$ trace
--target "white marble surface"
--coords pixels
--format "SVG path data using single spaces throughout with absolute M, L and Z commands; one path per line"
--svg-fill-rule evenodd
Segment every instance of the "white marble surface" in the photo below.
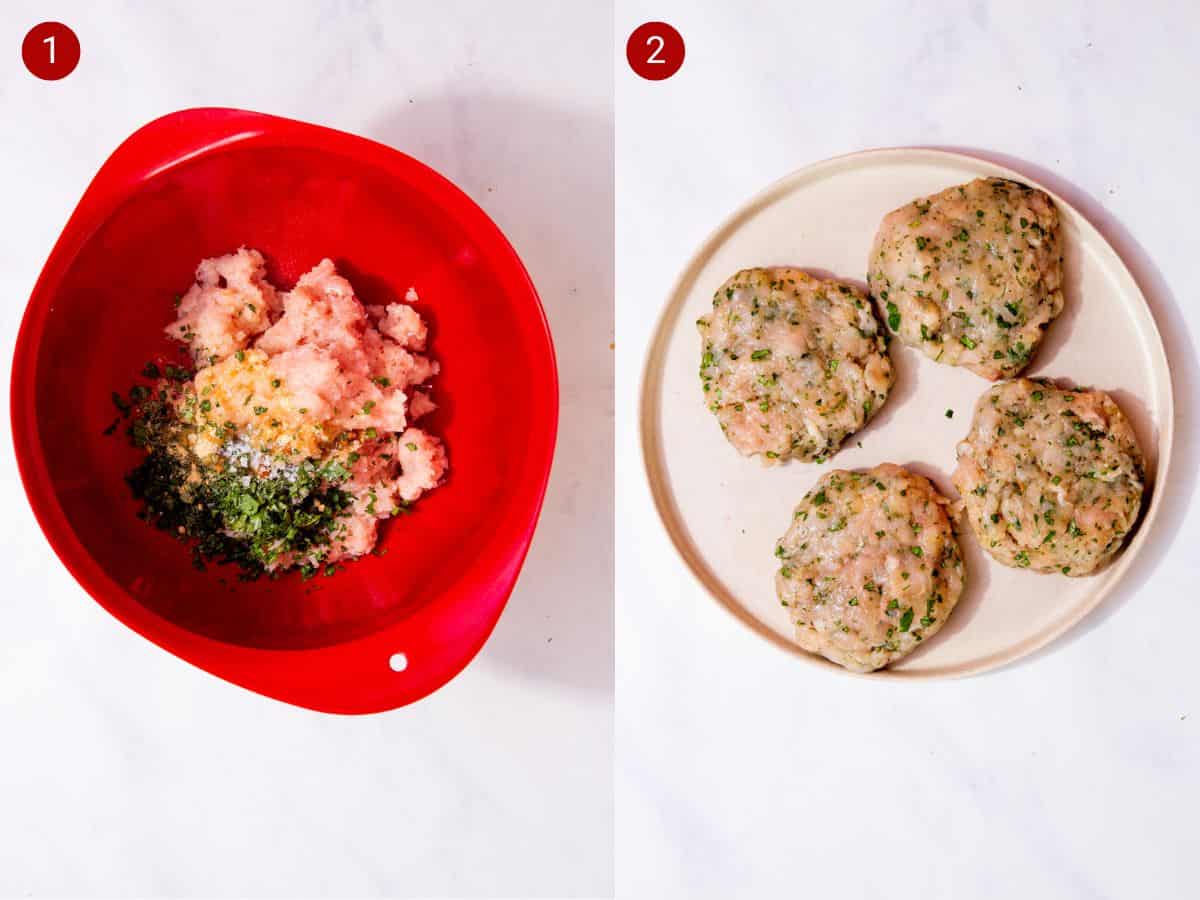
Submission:
M 169 3 L 22 3 L 0 6 L 0 198 L 0 296 L 1 420 L 0 546 L 4 623 L 0 630 L 0 896 L 43 896 L 604 896 L 612 885 L 612 576 L 611 489 L 612 105 L 610 10 L 545 2 Z M 557 342 L 564 401 L 558 455 L 542 522 L 520 582 L 490 642 L 468 670 L 435 696 L 401 711 L 367 718 L 330 718 L 263 699 L 191 668 L 134 635 L 88 599 L 56 561 L 33 521 L 15 474 L 8 424 L 9 359 L 23 305 L 53 241 L 93 172 L 123 137 L 156 115 L 195 105 L 235 105 L 326 124 L 385 141 L 433 165 L 471 194 L 511 237 L 541 291 Z M 49 17 L 66 21 L 81 38 L 84 59 L 62 83 L 37 82 L 20 67 L 17 49 L 28 27 Z
M 1200 126 L 1193 95 L 1200 16 L 1191 3 L 979 2 L 735 3 L 712 0 L 617 0 L 617 41 L 645 20 L 674 23 L 688 44 L 681 73 L 657 85 L 640 80 L 616 60 L 618 319 L 617 877 L 619 894 L 632 897 L 1042 898 L 1178 898 L 1196 895 L 1200 788 L 1200 686 L 1194 661 L 1200 512 L 1194 501 L 1200 429 L 1196 398 L 1200 302 L 1195 293 Z M 1150 297 L 1170 354 L 1179 409 L 1174 476 L 1151 548 L 1134 564 L 1127 585 L 1080 627 L 1043 653 L 999 672 L 963 681 L 888 684 L 841 678 L 807 667 L 735 622 L 692 581 L 657 522 L 643 477 L 633 414 L 643 353 L 665 293 L 694 248 L 727 213 L 770 181 L 807 163 L 866 147 L 918 144 L 982 149 L 1056 187 L 1089 214 L 1120 250 Z

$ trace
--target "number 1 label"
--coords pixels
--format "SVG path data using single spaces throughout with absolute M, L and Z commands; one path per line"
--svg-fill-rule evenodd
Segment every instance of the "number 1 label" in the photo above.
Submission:
M 78 38 L 71 28 L 61 22 L 41 22 L 28 32 L 22 43 L 22 60 L 30 73 L 41 80 L 50 81 L 60 80 L 71 74 L 78 64 L 80 57 L 80 44 Z

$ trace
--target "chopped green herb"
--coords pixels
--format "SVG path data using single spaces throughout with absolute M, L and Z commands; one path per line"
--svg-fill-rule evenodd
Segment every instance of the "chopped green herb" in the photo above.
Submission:
M 234 464 L 221 468 L 202 467 L 198 480 L 191 460 L 171 450 L 178 445 L 181 424 L 169 401 L 155 400 L 145 404 L 130 429 L 130 440 L 147 450 L 146 458 L 126 477 L 135 497 L 143 503 L 143 517 L 164 531 L 184 540 L 193 541 L 193 558 L 201 567 L 208 561 L 237 563 L 249 579 L 262 575 L 282 555 L 289 554 L 300 559 L 323 556 L 339 520 L 350 511 L 351 495 L 329 485 L 328 480 L 311 461 L 300 464 L 292 479 L 284 477 L 244 477 L 247 471 Z

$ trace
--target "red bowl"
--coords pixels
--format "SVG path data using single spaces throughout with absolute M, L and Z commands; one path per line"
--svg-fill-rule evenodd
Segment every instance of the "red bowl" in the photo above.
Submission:
M 445 178 L 405 154 L 359 137 L 299 122 L 233 109 L 194 109 L 171 114 L 138 130 L 119 147 L 96 175 L 63 231 L 34 289 L 17 339 L 12 378 L 12 420 L 17 460 L 31 507 L 56 553 L 88 594 L 129 627 L 178 656 L 226 680 L 286 702 L 329 712 L 366 713 L 394 708 L 425 696 L 457 674 L 483 645 L 504 607 L 531 542 L 550 470 L 557 425 L 557 378 L 550 333 L 535 290 L 514 249 L 484 212 Z M 173 319 L 173 296 L 187 289 L 199 259 L 235 250 L 241 244 L 263 251 L 274 283 L 286 287 L 324 256 L 332 258 L 367 303 L 385 302 L 416 286 L 431 333 L 431 352 L 443 365 L 433 390 L 441 409 L 422 423 L 444 438 L 452 468 L 447 483 L 381 529 L 382 556 L 365 556 L 334 576 L 240 582 L 227 565 L 195 570 L 187 546 L 141 521 L 123 477 L 140 456 L 121 435 L 102 435 L 115 413 L 109 395 L 133 385 L 144 363 L 173 349 L 161 330 Z

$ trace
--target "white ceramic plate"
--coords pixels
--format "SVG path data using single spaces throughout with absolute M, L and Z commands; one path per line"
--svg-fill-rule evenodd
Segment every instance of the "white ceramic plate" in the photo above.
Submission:
M 697 374 L 701 344 L 694 320 L 711 309 L 712 294 L 727 277 L 744 267 L 789 265 L 818 270 L 865 285 L 866 261 L 875 232 L 884 214 L 913 199 L 977 177 L 999 175 L 1046 189 L 1023 175 L 974 157 L 927 149 L 885 149 L 852 154 L 807 167 L 777 182 L 733 214 L 700 248 L 675 285 L 651 343 L 642 390 L 641 425 L 644 459 L 657 510 L 683 560 L 716 599 L 774 643 L 827 668 L 837 667 L 794 646 L 789 619 L 774 594 L 774 545 L 787 527 L 793 507 L 821 473 L 833 468 L 865 468 L 887 461 L 905 465 L 931 478 L 947 496 L 956 497 L 949 478 L 955 464 L 955 447 L 968 430 L 974 404 L 990 382 L 963 369 L 939 364 L 893 340 L 891 353 L 898 377 L 888 402 L 876 419 L 823 466 L 793 462 L 769 468 L 739 455 L 725 439 L 703 401 Z M 959 535 L 967 566 L 967 589 L 944 629 L 910 656 L 872 677 L 938 677 L 967 675 L 993 668 L 1036 650 L 1080 620 L 1115 586 L 1142 545 L 1158 509 L 1170 458 L 1173 402 L 1166 356 L 1149 307 L 1128 270 L 1099 232 L 1064 200 L 1050 191 L 1062 219 L 1066 304 L 1027 373 L 1108 390 L 1131 420 L 1147 459 L 1148 496 L 1141 525 L 1117 561 L 1095 575 L 1075 579 L 1003 567 L 983 552 L 966 526 Z

